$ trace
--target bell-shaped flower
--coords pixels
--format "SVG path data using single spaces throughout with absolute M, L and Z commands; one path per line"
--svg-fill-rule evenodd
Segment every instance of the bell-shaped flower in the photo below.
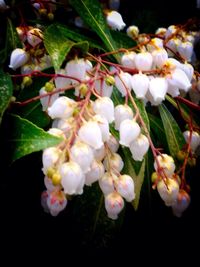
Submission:
M 108 122 L 106 118 L 99 115 L 95 115 L 92 119 L 93 121 L 97 122 L 99 127 L 101 131 L 102 137 L 103 142 L 109 141 L 108 140 L 110 136 L 109 127 L 109 126 Z
M 164 36 L 167 30 L 167 29 L 163 27 L 159 27 L 155 32 L 156 35 Z
M 128 27 L 126 31 L 126 32 L 129 37 L 134 39 L 138 37 L 139 33 L 139 28 L 137 26 L 133 25 L 132 25 Z
M 99 179 L 99 185 L 101 189 L 105 196 L 106 195 L 112 193 L 115 189 L 114 183 L 115 185 L 115 180 L 119 179 L 118 178 L 114 173 L 109 172 L 105 172 L 103 176 Z
M 97 122 L 93 121 L 87 121 L 89 122 L 85 122 L 81 127 L 78 132 L 78 135 L 81 140 L 92 147 L 92 148 L 97 149 L 101 148 L 102 144 L 103 146 L 102 134 L 99 126 Z
M 174 25 L 170 25 L 167 29 L 166 34 L 165 32 L 165 37 L 166 39 L 170 36 L 176 32 L 177 28 L 178 27 Z
M 88 68 L 88 63 L 82 58 L 80 59 L 76 59 L 68 61 L 65 68 L 67 75 L 75 78 L 81 81 L 85 80 L 86 76 L 86 72 Z M 78 81 L 72 78 L 71 79 L 72 84 L 77 84 L 78 82 Z
M 70 159 L 78 164 L 81 168 L 84 174 L 90 170 L 90 166 L 94 158 L 93 152 L 91 147 L 85 143 L 80 141 L 78 141 L 71 147 L 70 152 Z
M 170 77 L 169 75 L 167 79 L 169 83 L 170 84 L 179 88 L 180 89 L 184 90 L 187 93 L 191 86 L 191 84 L 187 76 L 184 71 L 178 68 L 177 68 L 172 71 Z
M 119 31 L 123 29 L 126 25 L 123 20 L 121 14 L 116 11 L 111 11 L 111 13 L 110 11 L 106 17 L 106 21 L 107 23 L 111 28 L 111 29 L 115 30 L 119 30 Z
M 58 119 L 57 124 L 57 126 L 56 127 L 61 130 L 62 130 L 62 131 L 67 139 L 71 134 L 73 129 L 74 119 L 72 116 L 71 118 L 65 119 Z
M 20 48 L 16 48 L 16 49 L 12 51 L 11 55 L 10 60 L 9 68 L 13 68 L 11 69 L 15 70 L 20 67 L 24 65 L 28 62 L 29 58 L 29 54 L 24 50 Z
M 156 67 L 161 68 L 162 68 L 168 58 L 168 54 L 166 50 L 163 48 L 159 48 L 161 49 L 157 49 L 152 52 L 153 59 L 153 63 Z
M 52 182 L 52 179 L 47 176 L 45 176 L 44 179 L 44 184 L 48 192 L 51 192 L 56 190 L 60 190 L 62 188 L 58 185 L 55 186 Z
M 112 94 L 113 90 L 113 85 L 109 85 L 106 81 L 105 79 L 103 80 L 96 80 L 95 83 L 95 89 L 98 93 L 100 96 L 104 97 L 108 97 L 110 98 Z
M 106 196 L 105 197 L 105 208 L 107 212 L 108 217 L 114 220 L 116 220 L 118 218 L 118 214 L 121 212 L 124 207 L 124 201 L 122 197 L 121 197 L 119 193 L 115 192 L 113 192 Z
M 127 175 L 123 174 L 125 175 L 120 175 L 117 181 L 116 182 L 116 189 L 119 194 L 126 199 L 126 201 L 130 202 L 134 200 L 135 196 L 134 188 L 134 182 L 131 176 Z
M 54 190 L 56 191 L 49 192 L 47 200 L 47 205 L 49 209 L 49 211 L 52 216 L 56 216 L 63 210 L 64 210 L 67 204 L 67 200 L 65 195 L 63 191 L 59 190 Z
M 128 52 L 123 55 L 121 59 L 121 63 L 124 67 L 131 68 L 135 68 L 135 64 L 134 60 L 136 53 L 132 51 L 130 52 Z
M 179 68 L 184 71 L 188 78 L 191 83 L 192 77 L 193 79 L 194 69 L 192 65 L 188 63 L 183 63 L 185 64 L 180 64 Z
M 106 150 L 104 145 L 103 145 L 98 149 L 93 149 L 94 159 L 99 162 L 101 162 L 104 158 L 106 154 Z
M 145 99 L 145 96 L 148 90 L 149 84 L 149 80 L 147 76 L 147 75 L 140 73 L 136 74 L 131 77 L 131 82 L 132 88 L 135 94 L 138 99 Z
M 48 169 L 54 167 L 55 165 L 58 161 L 61 155 L 62 151 L 56 147 L 48 147 L 50 148 L 46 148 L 43 152 L 42 156 L 43 170 L 44 174 L 47 174 Z
M 103 164 L 100 162 L 96 162 L 98 161 L 94 160 L 91 165 L 91 167 L 89 171 L 85 174 L 85 184 L 89 186 L 90 186 L 95 182 L 99 180 L 103 177 L 105 171 L 104 168 Z
M 165 78 L 160 77 L 156 77 L 156 78 L 150 80 L 149 85 L 149 90 L 155 102 L 160 101 L 161 99 L 161 101 L 165 99 L 165 96 L 167 92 L 168 84 Z
M 111 152 L 116 153 L 119 148 L 119 143 L 117 139 L 111 134 L 110 133 L 109 139 L 106 143 Z
M 167 93 L 171 95 L 173 98 L 178 96 L 179 94 L 180 96 L 180 92 L 178 87 L 170 84 L 168 83 Z
M 113 122 L 114 118 L 114 105 L 112 100 L 108 97 L 103 97 L 96 99 L 93 104 L 93 109 L 95 113 L 103 117 L 104 118 L 106 118 L 109 123 Z
M 151 70 L 153 61 L 153 59 L 152 55 L 148 52 L 142 52 L 135 55 L 135 65 L 138 70 L 143 71 L 147 71 Z
M 163 40 L 159 38 L 152 38 L 150 42 L 147 44 L 147 48 L 148 52 L 152 53 L 154 51 L 159 49 L 163 49 Z
M 182 57 L 187 61 L 191 61 L 191 59 L 193 52 L 193 46 L 191 42 L 185 41 L 187 42 L 180 42 L 180 43 L 177 48 L 177 50 Z
M 48 95 L 45 97 L 45 95 L 48 93 L 45 88 L 46 87 L 42 87 L 39 92 L 40 97 L 41 96 L 44 96 L 44 97 L 42 97 L 40 98 L 40 102 L 42 106 L 42 110 L 45 111 L 46 111 L 48 107 L 52 106 L 52 105 L 55 101 L 56 100 L 58 99 L 59 95 L 58 93 L 53 93 L 55 94 Z
M 165 203 L 166 206 L 172 206 L 175 202 L 177 199 L 179 191 L 179 185 L 177 181 L 173 179 L 169 178 L 168 178 L 164 181 L 163 179 L 158 182 L 157 187 L 158 192 L 161 198 Z
M 105 158 L 103 162 L 104 166 L 107 172 L 108 171 L 112 171 L 112 173 L 116 173 L 116 174 L 120 173 L 124 166 L 124 163 L 120 155 L 116 153 L 111 153 L 113 154 L 108 154 Z
M 122 95 L 122 97 L 126 96 L 127 94 L 127 90 L 131 91 L 131 76 L 130 74 L 126 72 L 120 71 L 119 76 L 117 74 L 115 77 L 115 84 L 117 88 Z
M 71 84 L 71 80 L 69 78 L 63 77 L 59 77 L 59 76 L 55 78 L 55 84 L 57 89 L 65 88 Z M 64 69 L 60 69 L 60 70 L 55 73 L 58 74 L 65 76 L 63 75 L 66 75 L 66 73 Z
M 133 119 L 133 112 L 131 108 L 127 105 L 117 105 L 115 108 L 115 114 L 114 112 L 115 118 L 115 129 L 118 130 L 120 129 L 120 126 L 121 122 L 125 120 L 126 119 Z
M 55 100 L 51 107 L 48 108 L 48 112 L 49 116 L 53 119 L 57 118 L 61 118 L 66 119 L 72 116 L 73 113 L 76 106 L 76 102 L 70 98 L 69 98 L 65 96 L 62 96 Z
M 172 208 L 173 214 L 177 217 L 181 217 L 183 212 L 187 209 L 190 203 L 190 198 L 189 194 L 185 191 L 184 190 L 180 190 L 176 201 L 172 204 Z
M 121 145 L 129 147 L 131 142 L 135 140 L 139 135 L 141 131 L 140 127 L 136 121 L 134 120 L 127 119 L 123 121 L 122 122 L 120 125 L 120 140 L 119 142 Z
M 62 164 L 59 168 L 59 172 L 61 176 L 61 185 L 63 186 L 65 194 L 73 195 L 74 194 L 82 194 L 83 192 L 83 188 L 85 181 L 85 177 L 82 171 L 80 166 L 76 162 L 70 161 Z
M 158 167 L 160 167 L 161 169 L 162 168 L 165 173 L 166 177 L 171 177 L 173 174 L 175 170 L 175 166 L 174 161 L 172 157 L 166 154 L 162 154 L 162 155 L 157 156 L 157 161 L 155 160 L 154 163 L 154 167 L 156 171 L 158 171 Z M 157 162 L 158 161 L 159 165 L 160 166 L 158 166 Z
M 27 40 L 29 44 L 33 47 L 37 46 L 39 44 L 43 41 L 43 34 L 41 30 L 37 28 L 32 28 L 34 29 L 30 29 L 27 33 Z
M 133 159 L 137 161 L 142 161 L 149 148 L 149 141 L 147 137 L 145 135 L 141 134 L 130 144 L 130 149 Z
M 200 144 L 200 136 L 198 132 L 194 131 L 192 131 L 191 136 L 190 138 L 190 131 L 186 130 L 188 131 L 183 132 L 183 136 L 184 136 L 186 142 L 189 143 L 190 141 L 190 146 L 193 152 L 195 152 L 195 151 Z

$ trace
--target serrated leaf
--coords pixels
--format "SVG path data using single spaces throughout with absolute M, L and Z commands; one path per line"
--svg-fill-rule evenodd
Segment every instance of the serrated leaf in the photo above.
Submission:
M 11 51 L 17 48 L 22 48 L 22 44 L 20 40 L 17 32 L 15 27 L 12 23 L 12 22 L 8 17 L 7 22 L 7 27 L 6 42 L 7 54 L 10 50 Z
M 68 27 L 68 26 L 57 24 L 57 26 L 62 35 L 63 36 L 75 42 L 79 42 L 86 41 L 88 42 L 90 47 L 105 51 L 105 47 L 99 44 L 99 42 L 85 35 L 78 32 L 77 33 L 77 29 L 73 29 Z
M 124 166 L 124 170 L 123 172 L 131 176 L 133 179 L 135 187 L 135 198 L 132 203 L 135 210 L 139 209 L 138 208 L 139 203 L 140 195 L 141 190 L 144 179 L 145 173 L 145 159 L 141 162 L 140 167 L 138 174 L 136 174 L 135 167 L 133 163 L 132 157 L 130 152 L 128 149 L 124 148 L 123 151 Z
M 9 75 L 5 73 L 0 69 L 0 122 L 1 124 L 2 117 L 4 112 L 8 106 L 11 97 L 13 93 L 13 86 L 12 81 Z
M 32 153 L 38 151 L 42 150 L 48 147 L 54 146 L 58 144 L 62 141 L 62 138 L 60 138 L 53 136 L 42 129 L 38 127 L 29 121 L 20 117 L 20 116 L 15 115 L 11 115 L 11 135 L 9 139 L 12 155 L 12 161 L 14 161 L 24 156 Z
M 176 157 L 178 151 L 182 149 L 185 143 L 185 141 L 182 132 L 177 123 L 170 112 L 164 104 L 160 104 L 162 105 L 159 105 L 159 110 L 160 114 L 163 124 L 167 140 L 170 153 L 171 153 L 172 157 Z
M 78 13 L 86 24 L 94 30 L 102 40 L 109 52 L 117 49 L 118 48 L 115 43 L 113 39 L 104 17 L 100 3 L 96 0 L 70 0 L 70 3 Z
M 55 70 L 59 70 L 63 62 L 70 51 L 73 47 L 79 48 L 84 53 L 88 52 L 89 45 L 87 41 L 84 41 L 76 43 L 68 39 L 64 36 L 62 34 L 57 25 L 53 24 L 54 25 L 49 26 L 44 33 L 44 44 L 46 49 L 51 57 Z

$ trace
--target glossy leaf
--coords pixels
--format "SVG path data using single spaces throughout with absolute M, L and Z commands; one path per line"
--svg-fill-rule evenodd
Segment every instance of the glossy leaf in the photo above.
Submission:
M 136 42 L 126 35 L 125 33 L 117 31 L 111 31 L 112 38 L 113 38 L 118 48 L 128 48 L 126 49 L 136 46 Z
M 29 121 L 20 117 L 16 115 L 11 115 L 11 135 L 9 141 L 11 149 L 12 155 L 12 161 L 14 161 L 24 156 L 32 153 L 33 152 L 39 151 L 44 149 L 48 147 L 54 146 L 58 144 L 62 141 L 62 139 L 51 135 L 35 125 Z
M 4 112 L 8 106 L 13 92 L 13 87 L 11 78 L 8 74 L 4 73 L 0 68 L 0 123 L 2 119 L 2 117 Z
M 81 17 L 85 23 L 95 31 L 102 40 L 109 52 L 117 49 L 117 47 L 113 39 L 104 17 L 100 3 L 96 0 L 70 0 L 70 3 L 75 9 Z
M 84 53 L 88 52 L 89 45 L 87 41 L 84 41 L 76 43 L 68 39 L 64 36 L 63 37 L 62 33 L 57 26 L 53 24 L 47 28 L 44 34 L 44 44 L 46 49 L 51 57 L 55 70 L 59 70 L 63 62 L 70 51 L 73 47 L 78 48 Z
M 163 124 L 170 152 L 173 157 L 176 157 L 178 151 L 182 149 L 185 143 L 185 141 L 182 132 L 177 123 L 170 112 L 164 104 L 162 104 L 159 106 L 159 110 L 160 114 Z
M 15 27 L 12 23 L 12 22 L 8 17 L 7 22 L 7 29 L 6 40 L 6 44 L 7 52 L 11 51 L 17 48 L 22 48 L 22 44 L 20 40 L 17 32 Z

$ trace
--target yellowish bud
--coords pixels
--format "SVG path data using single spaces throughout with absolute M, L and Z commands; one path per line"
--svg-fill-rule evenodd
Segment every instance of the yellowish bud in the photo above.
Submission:
M 45 91 L 48 92 L 52 92 L 54 89 L 54 84 L 51 82 L 46 82 L 45 85 Z
M 52 182 L 54 186 L 59 185 L 61 181 L 61 175 L 57 173 L 54 173 L 52 177 Z
M 109 76 L 106 77 L 105 81 L 108 86 L 114 85 L 115 84 L 115 80 L 114 77 L 109 75 Z

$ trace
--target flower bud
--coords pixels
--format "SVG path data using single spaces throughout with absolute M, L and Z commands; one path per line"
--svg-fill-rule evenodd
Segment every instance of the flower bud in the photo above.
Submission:
M 13 68 L 11 69 L 15 70 L 20 67 L 26 64 L 29 59 L 29 54 L 25 51 L 23 49 L 17 48 L 16 49 L 12 51 L 11 55 L 10 60 L 9 68 Z
M 129 147 L 131 142 L 135 140 L 139 135 L 141 130 L 140 127 L 137 122 L 136 122 L 133 120 L 127 119 L 123 121 L 122 122 L 120 125 L 120 139 L 119 143 L 122 145 Z
M 130 150 L 132 154 L 133 159 L 137 161 L 142 161 L 149 148 L 149 141 L 147 137 L 145 135 L 141 134 L 132 142 L 131 142 L 130 146 Z
M 135 65 L 137 69 L 143 71 L 147 71 L 151 70 L 152 65 L 153 61 L 153 59 L 152 55 L 148 52 L 142 52 L 135 55 Z
M 111 193 L 115 190 L 114 185 L 114 180 L 117 180 L 118 179 L 116 175 L 110 172 L 105 172 L 105 174 L 101 177 L 99 181 L 99 185 L 101 189 L 105 196 L 106 195 Z
M 81 169 L 81 167 L 75 162 L 71 161 L 62 164 L 59 169 L 59 172 L 61 176 L 61 185 L 63 186 L 65 194 L 73 195 L 74 194 L 82 194 L 83 192 L 83 188 L 85 181 L 85 177 Z
M 157 189 L 160 196 L 165 203 L 166 206 L 172 206 L 175 202 L 177 199 L 179 191 L 179 186 L 177 182 L 173 179 L 168 178 L 164 181 L 165 180 L 160 180 L 157 185 Z
M 119 147 L 119 143 L 117 139 L 111 134 L 110 135 L 109 139 L 106 143 L 111 152 L 115 153 L 115 151 L 116 153 Z
M 33 47 L 37 46 L 39 44 L 43 41 L 43 34 L 41 30 L 37 28 L 34 28 L 30 30 L 27 33 L 27 40 L 29 44 Z
M 89 186 L 100 179 L 104 174 L 104 167 L 102 163 L 100 162 L 96 162 L 98 161 L 94 160 L 91 165 L 91 167 L 89 171 L 85 174 L 85 184 Z
M 115 129 L 118 130 L 119 130 L 121 122 L 125 120 L 126 119 L 133 119 L 133 112 L 131 108 L 127 105 L 117 105 L 115 108 Z
M 67 204 L 67 200 L 63 191 L 59 191 L 55 190 L 55 191 L 50 192 L 47 199 L 47 205 L 52 216 L 56 216 L 65 208 Z
M 58 161 L 62 151 L 56 147 L 48 147 L 50 148 L 46 148 L 43 152 L 42 158 L 43 166 L 43 170 L 44 174 L 47 174 L 47 170 L 51 167 L 54 167 L 57 162 Z
M 100 98 L 95 100 L 94 104 L 93 105 L 93 109 L 95 113 L 103 117 L 104 118 L 106 118 L 109 123 L 113 122 L 114 118 L 114 106 L 113 102 L 110 98 L 106 97 L 102 97 Z
M 157 156 L 157 161 L 158 161 L 160 166 L 159 167 L 163 169 L 165 173 L 165 174 L 167 177 L 171 177 L 173 174 L 175 170 L 175 166 L 174 161 L 172 157 L 166 154 L 162 154 L 162 155 Z M 154 167 L 157 172 L 158 170 L 158 168 L 156 160 L 154 162 Z
M 137 26 L 133 25 L 132 25 L 128 27 L 126 31 L 126 32 L 129 37 L 134 39 L 138 37 L 139 33 L 139 28 Z
M 118 215 L 124 207 L 124 201 L 122 197 L 116 192 L 112 192 L 114 193 L 111 193 L 105 197 L 105 208 L 107 212 L 109 218 L 116 220 L 118 217 Z
M 190 146 L 193 152 L 195 152 L 195 151 L 200 144 L 200 136 L 197 132 L 193 131 L 192 131 L 191 135 L 191 139 Z M 188 131 L 183 132 L 183 136 L 184 136 L 186 142 L 189 143 L 190 137 L 190 131 L 186 130 Z
M 123 29 L 126 25 L 123 20 L 121 14 L 116 11 L 113 11 L 109 12 L 106 18 L 107 24 L 114 30 L 119 30 L 119 31 Z
M 173 214 L 177 217 L 181 217 L 183 212 L 187 209 L 190 203 L 190 197 L 186 191 L 182 190 L 180 190 L 176 201 L 175 202 L 174 204 L 173 202 L 172 208 Z
M 131 77 L 131 82 L 132 88 L 135 94 L 138 99 L 145 99 L 145 96 L 148 90 L 149 84 L 149 80 L 147 76 L 147 75 L 140 73 L 138 74 L 136 74 Z
M 113 154 L 106 156 L 103 162 L 104 166 L 107 171 L 112 171 L 112 172 L 117 174 L 120 173 L 124 166 L 124 163 L 120 155 L 116 153 L 113 153 Z
M 105 146 L 103 145 L 98 149 L 93 149 L 93 152 L 95 160 L 99 162 L 102 161 L 106 154 Z
M 121 59 L 121 63 L 124 67 L 131 68 L 135 68 L 135 64 L 134 60 L 136 53 L 132 51 L 130 52 L 128 52 L 123 55 Z
M 182 42 L 178 45 L 177 49 L 179 53 L 185 60 L 190 61 L 191 61 L 191 59 L 193 52 L 193 46 L 191 42 L 185 41 L 187 42 Z
M 131 176 L 127 175 L 120 175 L 119 178 L 116 183 L 116 189 L 119 194 L 126 199 L 126 201 L 130 202 L 134 200 L 135 196 L 134 187 L 134 182 Z

